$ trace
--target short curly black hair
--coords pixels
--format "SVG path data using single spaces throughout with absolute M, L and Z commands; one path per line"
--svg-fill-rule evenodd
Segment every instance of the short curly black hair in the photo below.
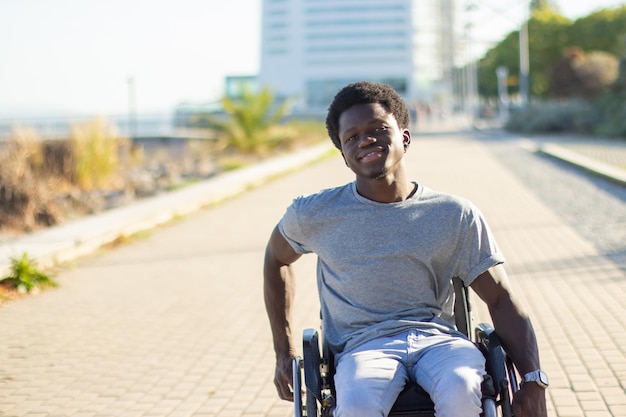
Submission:
M 354 105 L 370 103 L 379 103 L 390 113 L 394 116 L 401 130 L 409 128 L 410 118 L 408 108 L 404 100 L 390 85 L 365 81 L 359 81 L 348 85 L 342 88 L 335 96 L 332 103 L 329 107 L 326 119 L 326 127 L 329 135 L 334 145 L 341 150 L 341 145 L 339 135 L 339 118 L 343 112 Z

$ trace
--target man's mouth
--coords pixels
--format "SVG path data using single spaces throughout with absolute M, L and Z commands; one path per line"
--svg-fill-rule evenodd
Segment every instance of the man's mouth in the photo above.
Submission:
M 359 158 L 361 162 L 368 162 L 381 158 L 383 154 L 381 150 L 372 150 L 360 156 Z

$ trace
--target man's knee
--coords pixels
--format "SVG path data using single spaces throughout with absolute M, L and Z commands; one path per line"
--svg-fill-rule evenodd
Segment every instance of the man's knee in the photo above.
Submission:
M 475 369 L 469 368 L 457 368 L 443 378 L 443 384 L 453 391 L 459 394 L 475 395 L 480 396 L 482 391 L 480 389 L 483 377 Z
M 443 416 L 477 416 L 481 411 L 482 404 L 481 401 L 482 396 L 481 387 L 483 376 L 474 369 L 467 367 L 460 367 L 444 375 L 434 388 L 432 395 L 436 410 L 438 415 Z

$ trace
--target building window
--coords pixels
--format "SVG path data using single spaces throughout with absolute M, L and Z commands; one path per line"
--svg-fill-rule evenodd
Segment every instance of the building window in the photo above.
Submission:
M 328 45 L 311 46 L 306 48 L 306 52 L 311 53 L 334 53 L 338 52 L 348 54 L 356 52 L 398 51 L 405 51 L 408 49 L 406 44 L 381 44 L 377 45 L 373 44 L 352 44 L 336 45 L 326 44 Z
M 355 26 L 370 25 L 374 26 L 387 25 L 401 25 L 405 24 L 406 20 L 404 17 L 398 17 L 378 18 L 372 17 L 374 18 L 349 18 L 339 19 L 335 18 L 313 19 L 307 21 L 306 26 L 310 28 L 336 27 Z
M 307 106 L 314 108 L 327 108 L 338 91 L 349 83 L 360 81 L 359 79 L 354 79 L 344 78 L 342 79 L 312 80 L 307 81 L 306 85 L 307 95 Z M 405 96 L 408 91 L 408 83 L 407 79 L 399 77 L 388 77 L 390 78 L 372 79 L 368 81 L 384 83 L 389 85 L 393 88 L 400 94 Z

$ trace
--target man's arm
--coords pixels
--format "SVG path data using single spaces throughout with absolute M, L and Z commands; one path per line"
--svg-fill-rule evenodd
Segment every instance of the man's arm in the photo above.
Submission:
M 264 266 L 264 296 L 266 308 L 270 323 L 276 357 L 275 385 L 281 399 L 293 401 L 292 382 L 292 361 L 296 352 L 293 344 L 291 323 L 292 319 L 291 311 L 295 292 L 294 274 L 291 266 L 301 255 L 297 254 L 282 235 L 279 230 L 275 227 L 266 248 Z
M 510 357 L 521 375 L 540 369 L 540 361 L 536 338 L 530 319 L 524 310 L 512 294 L 506 272 L 502 265 L 498 265 L 491 268 L 482 274 L 471 284 L 472 288 L 487 305 L 496 331 L 507 353 Z M 526 383 L 514 397 L 513 414 L 517 417 L 547 417 L 545 395 L 545 389 L 534 383 Z

